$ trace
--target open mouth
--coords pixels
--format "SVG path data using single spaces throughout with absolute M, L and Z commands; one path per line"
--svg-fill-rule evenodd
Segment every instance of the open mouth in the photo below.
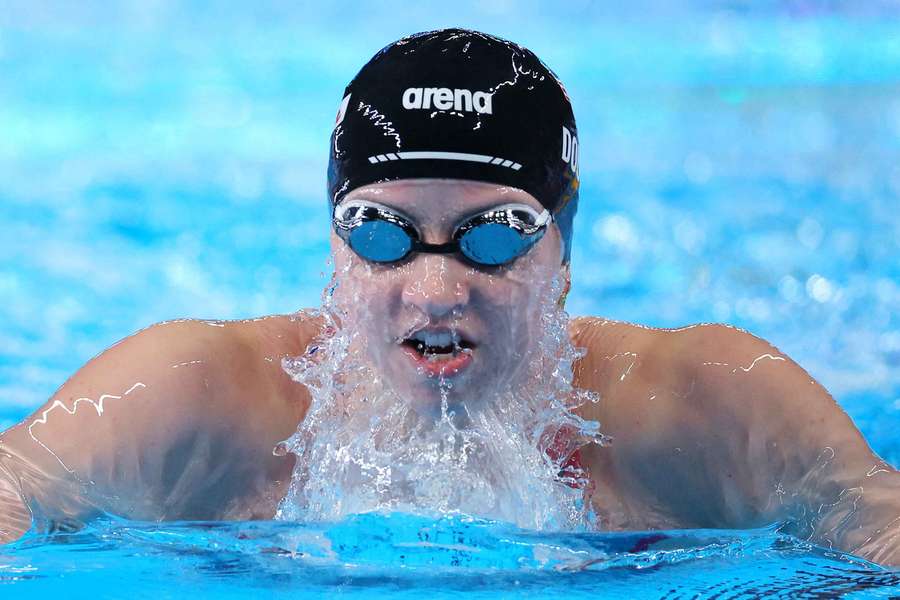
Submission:
M 439 332 L 419 331 L 402 341 L 402 345 L 426 357 L 432 356 L 438 358 L 457 354 L 474 348 L 476 344 L 461 338 L 453 332 Z
M 454 331 L 442 329 L 440 330 L 422 330 L 415 332 L 400 342 L 410 357 L 420 369 L 430 376 L 437 376 L 454 375 L 462 370 L 471 363 L 472 353 L 477 345 Z

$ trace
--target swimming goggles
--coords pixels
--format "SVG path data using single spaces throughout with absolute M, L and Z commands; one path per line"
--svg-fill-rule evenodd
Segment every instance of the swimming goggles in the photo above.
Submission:
M 550 212 L 546 209 L 539 213 L 529 206 L 522 204 L 508 204 L 499 206 L 467 218 L 455 228 L 450 242 L 439 244 L 425 243 L 411 221 L 388 207 L 366 200 L 351 200 L 334 207 L 333 226 L 336 233 L 358 255 L 366 260 L 377 263 L 392 263 L 404 260 L 413 252 L 444 254 L 460 253 L 468 262 L 478 266 L 497 266 L 509 264 L 529 251 L 543 236 L 552 218 Z

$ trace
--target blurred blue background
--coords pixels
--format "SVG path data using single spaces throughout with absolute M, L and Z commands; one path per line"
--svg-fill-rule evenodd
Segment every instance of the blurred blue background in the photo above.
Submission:
M 579 124 L 583 194 L 576 230 L 569 311 L 668 327 L 703 321 L 731 322 L 767 339 L 795 358 L 832 391 L 883 456 L 900 464 L 900 201 L 900 2 L 539 2 L 483 1 L 332 3 L 163 1 L 50 3 L 0 0 L 0 427 L 7 427 L 41 404 L 75 369 L 116 340 L 157 321 L 181 317 L 242 318 L 318 305 L 328 266 L 325 185 L 328 137 L 345 84 L 377 49 L 406 33 L 447 26 L 469 26 L 518 41 L 540 55 L 568 86 Z

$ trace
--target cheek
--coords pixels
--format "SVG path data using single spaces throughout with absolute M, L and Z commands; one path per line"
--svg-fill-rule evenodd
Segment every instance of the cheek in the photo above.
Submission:
M 347 320 L 348 327 L 365 335 L 368 341 L 377 343 L 389 337 L 390 325 L 400 312 L 402 269 L 380 269 L 359 258 L 343 244 L 333 247 L 333 255 L 335 267 L 335 283 L 333 299 L 333 305 Z
M 510 277 L 496 278 L 480 284 L 473 291 L 472 297 L 474 301 L 471 309 L 477 313 L 480 320 L 484 323 L 489 334 L 487 340 L 493 350 L 492 354 L 499 361 L 516 359 L 532 344 L 540 330 L 540 313 L 543 297 L 542 286 L 527 277 L 517 278 Z
M 555 246 L 549 244 L 535 248 L 535 252 L 523 258 L 501 276 L 487 277 L 478 283 L 478 294 L 473 296 L 483 299 L 481 311 L 496 344 L 495 348 L 515 358 L 523 357 L 530 349 L 535 347 L 544 330 L 542 316 L 558 310 L 557 303 L 561 293 L 563 277 L 559 262 L 560 256 Z

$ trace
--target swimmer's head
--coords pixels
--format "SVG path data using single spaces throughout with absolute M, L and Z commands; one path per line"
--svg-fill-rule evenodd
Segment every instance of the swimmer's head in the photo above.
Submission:
M 531 366 L 540 362 L 542 343 L 566 293 L 572 225 L 578 194 L 576 129 L 570 104 L 561 83 L 533 53 L 510 42 L 476 32 L 454 29 L 414 35 L 389 45 L 367 63 L 346 89 L 332 137 L 328 184 L 333 216 L 333 250 L 338 284 L 333 295 L 383 382 L 430 410 L 438 399 L 458 400 L 468 407 L 511 387 L 528 385 Z
M 562 242 L 562 261 L 568 263 L 571 247 L 572 223 L 577 207 L 579 183 L 577 129 L 568 96 L 559 80 L 531 51 L 505 40 L 470 30 L 447 29 L 408 36 L 384 48 L 367 63 L 346 88 L 332 136 L 328 175 L 328 190 L 332 207 L 338 205 L 348 193 L 367 185 L 406 179 L 449 179 L 485 182 L 522 190 L 533 197 L 548 212 Z

